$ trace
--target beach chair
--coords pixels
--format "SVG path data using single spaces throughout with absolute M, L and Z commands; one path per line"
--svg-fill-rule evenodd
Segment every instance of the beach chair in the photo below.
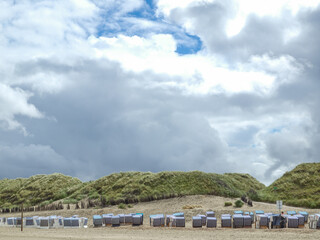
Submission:
M 39 217 L 38 220 L 39 220 L 39 224 L 38 228 L 43 229 L 50 229 L 53 225 L 53 219 L 49 217 Z
M 300 214 L 295 214 L 297 215 L 293 215 L 298 218 L 298 227 L 300 228 L 304 228 L 305 221 L 305 217 L 304 216 Z
M 271 228 L 273 229 L 280 228 L 281 226 L 281 215 L 279 214 L 273 214 L 271 224 Z
M 10 227 L 14 227 L 16 224 L 16 218 L 12 217 L 8 217 L 10 218 L 7 218 L 7 226 Z
M 206 213 L 206 217 L 215 217 L 215 212 L 211 211 L 207 211 Z
M 197 216 L 201 217 L 202 222 L 202 226 L 206 226 L 206 215 L 204 215 L 198 214 Z
M 201 228 L 202 226 L 202 218 L 198 216 L 194 216 L 193 218 L 192 216 L 192 224 L 193 228 Z
M 103 225 L 103 221 L 102 216 L 98 215 L 94 215 L 93 218 L 93 226 L 96 227 L 102 227 Z
M 135 215 L 140 215 L 142 219 L 141 218 L 142 222 L 141 220 L 141 225 L 143 225 L 144 215 L 143 213 L 135 213 Z
M 70 218 L 64 218 L 63 220 L 63 224 L 64 228 L 79 228 L 81 227 L 80 218 L 76 217 L 72 217 Z
M 217 219 L 214 217 L 208 217 L 208 215 L 206 221 L 207 223 L 206 224 L 207 228 L 216 228 L 217 226 Z
M 175 227 L 185 227 L 185 217 L 183 216 L 181 217 L 173 216 L 173 221 L 171 222 L 173 222 L 172 226 Z
M 132 218 L 132 225 L 134 226 L 138 226 L 142 224 L 142 215 L 133 215 Z
M 150 215 L 150 226 L 159 227 L 164 227 L 165 223 L 165 219 L 163 214 L 159 214 L 155 215 Z
M 256 229 L 267 229 L 268 227 L 268 216 L 263 214 L 259 214 L 257 215 L 256 216 Z
M 308 221 L 308 216 L 309 216 L 308 212 L 302 211 L 297 212 L 301 215 L 303 215 L 305 219 L 304 220 L 306 224 Z
M 312 229 L 316 229 L 317 227 L 317 221 L 315 215 L 309 215 L 309 228 Z
M 113 215 L 111 219 L 112 225 L 112 227 L 116 227 L 120 226 L 120 216 L 118 215 L 114 216 Z
M 243 215 L 239 214 L 235 214 L 234 216 L 233 214 L 233 228 L 243 228 L 244 226 L 244 219 Z M 251 217 L 250 220 L 251 222 Z
M 232 222 L 231 215 L 229 214 L 222 214 L 221 217 L 221 227 L 224 228 L 231 228 L 232 226 Z
M 124 224 L 127 225 L 132 225 L 132 215 L 131 214 L 127 214 L 125 215 L 124 216 Z
M 298 228 L 299 226 L 299 219 L 297 217 L 293 216 L 289 216 L 287 217 L 288 221 L 288 228 Z
M 111 226 L 112 224 L 112 218 L 113 214 L 103 214 L 102 217 L 103 221 L 103 225 L 106 226 Z
M 246 228 L 252 228 L 252 219 L 250 215 L 243 215 L 243 227 Z
M 37 227 L 36 222 L 34 218 L 35 217 L 27 217 L 23 219 L 25 220 L 24 221 L 23 224 L 25 228 L 33 228 Z

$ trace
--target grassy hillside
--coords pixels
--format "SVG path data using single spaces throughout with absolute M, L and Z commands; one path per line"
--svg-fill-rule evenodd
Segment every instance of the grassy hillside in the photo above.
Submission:
M 22 201 L 26 205 L 32 206 L 48 204 L 57 200 L 63 200 L 64 203 L 75 203 L 81 200 L 94 199 L 99 204 L 106 205 L 124 203 L 131 203 L 141 201 L 148 201 L 186 195 L 213 195 L 231 197 L 239 197 L 245 194 L 254 200 L 269 202 L 274 202 L 281 199 L 288 205 L 315 208 L 320 208 L 320 163 L 309 163 L 299 165 L 291 171 L 286 173 L 280 178 L 270 185 L 266 187 L 251 176 L 247 174 L 239 174 L 233 173 L 223 174 L 205 173 L 197 171 L 189 172 L 162 172 L 158 173 L 144 172 L 131 172 L 117 173 L 106 176 L 94 181 L 83 183 L 78 179 L 60 174 L 44 175 L 36 175 L 29 178 L 7 179 L 0 180 L 0 208 L 9 208 L 19 205 Z
M 78 179 L 67 176 L 60 174 L 52 174 L 50 175 L 36 175 L 29 178 L 7 179 L 0 180 L 0 206 L 3 208 L 9 208 L 16 205 L 20 204 L 22 201 L 26 205 L 34 206 L 42 203 L 45 204 L 51 203 L 53 201 L 65 198 L 71 194 L 80 187 L 82 187 L 82 182 Z
M 7 179 L 0 180 L 0 208 L 10 208 L 18 205 L 23 202 L 26 206 L 45 205 L 57 200 L 63 200 L 64 203 L 75 203 L 81 200 L 94 199 L 99 204 L 106 205 L 124 203 L 131 203 L 141 201 L 148 201 L 185 195 L 190 195 L 207 194 L 221 196 L 238 197 L 250 191 L 254 192 L 263 189 L 264 185 L 260 183 L 248 174 L 221 174 L 205 173 L 197 171 L 191 172 L 162 172 L 158 173 L 144 172 L 133 172 L 117 173 L 106 176 L 94 181 L 83 183 L 78 179 L 60 174 L 44 175 L 36 175 L 29 178 Z
M 308 163 L 304 164 L 299 165 L 291 171 L 286 173 L 280 178 L 266 188 L 259 191 L 258 198 L 257 200 L 269 202 L 274 202 L 277 200 L 284 200 L 285 204 L 293 206 L 301 206 L 311 208 L 320 208 L 320 163 Z
M 162 172 L 158 173 L 144 172 L 133 172 L 117 173 L 106 176 L 87 184 L 69 197 L 79 200 L 88 197 L 92 199 L 101 199 L 101 195 L 105 200 L 106 204 L 128 203 L 142 201 L 147 201 L 184 195 L 207 194 L 220 196 L 239 197 L 251 190 L 261 190 L 265 186 L 259 182 L 248 174 L 221 174 L 205 173 L 197 171 L 192 172 Z

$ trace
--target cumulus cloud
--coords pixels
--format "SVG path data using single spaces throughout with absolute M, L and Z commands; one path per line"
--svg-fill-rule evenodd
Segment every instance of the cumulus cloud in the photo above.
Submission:
M 176 77 L 180 77 L 180 81 L 167 81 L 165 85 L 184 89 L 187 94 L 201 94 L 218 93 L 222 92 L 229 94 L 244 92 L 267 94 L 274 90 L 274 85 L 279 85 L 286 80 L 290 81 L 302 71 L 304 66 L 291 56 L 270 56 L 270 54 L 266 54 L 262 56 L 252 56 L 248 62 L 241 63 L 235 68 L 231 69 L 227 67 L 222 63 L 213 55 L 209 55 L 203 52 L 192 55 L 180 55 L 175 52 L 177 44 L 174 38 L 169 34 L 154 34 L 147 38 L 143 37 L 135 36 L 130 37 L 122 35 L 111 38 L 99 37 L 101 38 L 90 37 L 90 41 L 96 51 L 98 57 L 117 61 L 122 64 L 123 68 L 127 70 L 136 72 L 151 71 L 161 74 L 168 74 Z M 278 79 L 277 83 L 274 82 L 277 77 Z
M 202 0 L 172 1 L 160 0 L 149 3 L 141 0 L 123 1 L 44 1 L 0 2 L 0 50 L 2 57 L 0 61 L 0 163 L 9 170 L 0 173 L 0 177 L 15 177 L 38 173 L 63 172 L 85 180 L 92 179 L 114 172 L 131 170 L 150 171 L 175 170 L 200 170 L 212 172 L 248 172 L 265 183 L 269 183 L 297 164 L 303 162 L 318 161 L 319 127 L 319 48 L 319 1 L 271 1 L 267 7 L 258 4 L 254 1 L 234 1 Z M 186 54 L 178 50 L 181 45 L 191 50 Z M 198 43 L 200 47 L 192 50 Z

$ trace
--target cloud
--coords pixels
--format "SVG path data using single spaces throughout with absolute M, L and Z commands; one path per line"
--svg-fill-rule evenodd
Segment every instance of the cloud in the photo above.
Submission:
M 61 156 L 56 153 L 52 148 L 48 146 L 38 145 L 24 145 L 20 144 L 15 146 L 0 146 L 0 162 L 2 166 L 5 166 L 5 168 L 1 168 L 0 172 L 1 178 L 13 178 L 12 173 L 15 173 L 15 176 L 20 177 L 28 177 L 32 175 L 39 174 L 50 174 L 54 172 L 63 172 L 68 173 L 71 166 L 66 163 L 65 159 Z
M 318 161 L 319 127 L 319 48 L 319 1 L 271 1 L 267 7 L 248 1 L 156 1 L 151 6 L 143 1 L 44 1 L 2 2 L 0 9 L 0 51 L 4 57 L 0 59 L 0 161 L 9 171 L 0 172 L 0 176 L 18 177 L 38 173 L 62 172 L 88 180 L 114 172 L 131 170 L 148 171 L 175 170 L 200 170 L 212 172 L 248 172 L 265 183 L 269 183 L 300 162 Z M 196 45 L 201 41 L 200 48 L 187 54 L 177 51 L 181 46 L 192 48 Z
M 228 170 L 223 163 L 225 156 L 225 143 L 221 141 L 218 134 L 203 116 L 199 116 L 194 108 L 189 109 L 184 106 L 189 100 L 179 90 L 165 91 L 161 88 L 147 89 L 132 83 L 147 77 L 157 78 L 155 74 L 146 77 L 144 74 L 124 73 L 119 65 L 106 60 L 81 62 L 78 72 L 68 75 L 72 80 L 73 84 L 68 86 L 65 90 L 55 94 L 32 98 L 33 102 L 42 109 L 46 109 L 46 115 L 55 117 L 56 121 L 40 121 L 37 126 L 27 121 L 21 121 L 35 136 L 26 140 L 28 143 L 41 142 L 46 145 L 50 145 L 56 152 L 68 159 L 76 159 L 77 165 L 73 167 L 74 174 L 83 178 L 94 178 L 116 171 L 141 170 L 146 171 L 175 170 L 191 170 L 196 169 L 223 172 Z
M 0 128 L 5 129 L 12 130 L 17 129 L 21 131 L 25 134 L 27 134 L 26 130 L 19 122 L 15 120 L 15 115 L 22 115 L 33 118 L 42 118 L 43 116 L 33 104 L 28 103 L 28 99 L 33 95 L 19 88 L 12 88 L 4 84 L 0 83 Z
M 243 92 L 250 92 L 254 93 L 267 94 L 274 90 L 274 84 L 279 85 L 286 80 L 289 81 L 295 77 L 303 70 L 304 66 L 291 56 L 271 56 L 268 54 L 261 56 L 254 56 L 247 62 L 238 64 L 237 68 L 231 69 L 227 66 L 220 63 L 216 57 L 203 52 L 193 55 L 180 55 L 175 52 L 177 44 L 174 38 L 169 34 L 154 34 L 147 38 L 136 36 L 129 37 L 122 35 L 110 38 L 103 37 L 97 38 L 91 36 L 89 40 L 95 48 L 97 57 L 105 58 L 119 62 L 125 70 L 137 72 L 152 71 L 161 74 L 167 74 L 171 76 L 180 77 L 180 82 L 175 81 L 166 81 L 165 85 L 184 89 L 187 94 L 206 94 L 223 92 L 229 94 Z M 275 83 L 277 76 L 279 81 Z M 284 75 L 286 79 L 281 79 Z

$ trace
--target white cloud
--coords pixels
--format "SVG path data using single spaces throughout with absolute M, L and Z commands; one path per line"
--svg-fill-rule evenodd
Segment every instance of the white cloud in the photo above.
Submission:
M 92 0 L 95 4 L 97 6 L 101 9 L 109 11 L 119 17 L 127 13 L 140 9 L 145 4 L 144 0 Z
M 256 15 L 260 17 L 270 16 L 275 18 L 280 16 L 284 11 L 289 11 L 291 15 L 295 15 L 301 10 L 310 9 L 314 9 L 320 4 L 320 0 L 303 1 L 305 0 L 269 0 L 267 4 L 263 4 L 259 1 L 251 0 L 242 0 L 240 1 L 234 1 L 237 6 L 235 14 L 228 22 L 226 28 L 226 32 L 228 37 L 232 37 L 238 34 L 242 30 L 246 23 L 247 18 L 252 14 Z M 297 29 L 291 30 L 286 31 L 285 41 L 289 41 L 291 39 L 299 35 L 299 30 Z
M 262 56 L 252 56 L 248 63 L 244 63 L 238 64 L 237 68 L 232 69 L 213 55 L 209 55 L 205 51 L 201 51 L 196 54 L 190 55 L 180 55 L 175 52 L 177 44 L 172 35 L 166 34 L 150 34 L 148 38 L 136 36 L 131 37 L 122 35 L 110 38 L 102 37 L 98 38 L 91 36 L 89 40 L 95 49 L 97 56 L 117 61 L 128 71 L 139 72 L 150 71 L 160 74 L 165 74 L 176 77 L 177 81 L 169 80 L 159 84 L 167 87 L 177 87 L 182 89 L 188 94 L 203 94 L 220 93 L 231 94 L 243 92 L 266 95 L 271 93 L 282 83 L 290 81 L 303 71 L 303 65 L 291 56 L 286 55 L 277 57 L 270 54 L 265 54 Z M 151 80 L 147 86 L 160 86 Z
M 216 0 L 181 0 L 177 1 L 165 0 L 156 0 L 157 10 L 157 14 L 159 15 L 163 14 L 166 16 L 170 15 L 170 12 L 173 10 L 177 8 L 186 8 L 192 6 L 199 5 L 197 4 L 201 5 L 214 2 Z
M 16 120 L 16 116 L 19 115 L 35 118 L 39 118 L 44 117 L 34 105 L 28 103 L 28 99 L 36 92 L 41 93 L 54 93 L 61 90 L 67 83 L 65 76 L 60 76 L 52 72 L 48 72 L 47 69 L 41 69 L 41 66 L 28 66 L 33 68 L 31 69 L 26 68 L 22 74 L 17 73 L 20 63 L 29 63 L 36 62 L 40 59 L 54 58 L 59 62 L 67 62 L 71 65 L 80 56 L 90 57 L 90 49 L 88 49 L 87 36 L 96 31 L 96 20 L 99 18 L 98 13 L 98 8 L 90 1 L 85 0 L 77 1 L 44 1 L 20 1 L 16 3 L 10 2 L 1 2 L 0 13 L 0 50 L 2 58 L 0 60 L 0 92 L 0 113 L 1 127 L 4 129 L 19 129 L 26 135 L 28 130 L 20 123 Z
M 261 3 L 261 1 L 251 0 L 232 1 L 206 0 L 184 0 L 179 1 L 161 0 L 157 0 L 157 11 L 159 15 L 163 15 L 169 19 L 172 11 L 176 9 L 185 9 L 196 6 L 204 6 L 211 3 L 217 3 L 226 7 L 230 13 L 227 17 L 228 19 L 225 30 L 228 37 L 236 36 L 242 30 L 246 23 L 247 18 L 252 14 L 262 17 L 268 16 L 276 18 L 280 16 L 284 11 L 288 11 L 291 15 L 296 15 L 299 11 L 309 9 L 314 9 L 319 6 L 320 2 L 319 0 L 312 0 L 308 1 L 302 0 L 270 0 L 266 3 Z M 186 18 L 183 25 L 190 33 L 194 32 L 194 24 L 192 20 Z M 295 37 L 300 33 L 298 29 L 287 31 L 285 42 Z
M 24 127 L 20 123 L 15 120 L 15 115 L 22 115 L 33 118 L 39 118 L 44 117 L 37 109 L 34 105 L 28 103 L 28 99 L 32 96 L 32 94 L 24 91 L 22 89 L 16 88 L 15 89 L 1 83 L 0 84 L 0 127 L 11 130 L 15 129 L 19 129 L 25 134 L 27 133 Z

